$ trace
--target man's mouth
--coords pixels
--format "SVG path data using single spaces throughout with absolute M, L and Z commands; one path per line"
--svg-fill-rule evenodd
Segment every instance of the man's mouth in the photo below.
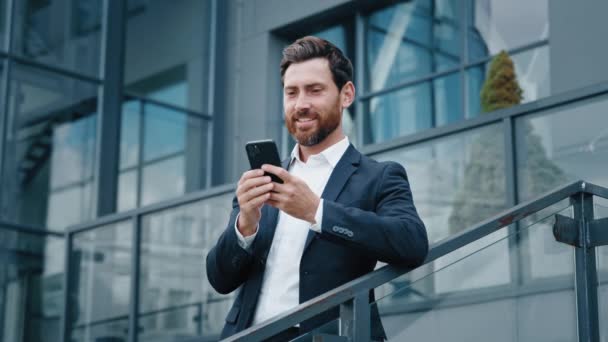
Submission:
M 296 121 L 301 122 L 308 122 L 314 120 L 314 118 L 307 117 L 305 118 L 297 118 Z

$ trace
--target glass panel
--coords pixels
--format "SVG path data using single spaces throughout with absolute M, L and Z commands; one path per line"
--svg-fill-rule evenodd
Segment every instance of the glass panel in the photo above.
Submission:
M 388 94 L 375 97 L 369 100 L 368 111 L 366 122 L 364 126 L 366 130 L 366 143 L 378 143 L 392 139 L 397 137 L 415 133 L 432 127 L 432 100 L 433 87 L 430 82 L 424 82 Z
M 407 171 L 417 209 L 426 225 L 430 241 L 436 242 L 465 229 L 506 209 L 504 138 L 502 126 L 497 124 L 449 136 L 415 146 L 390 151 L 371 156 L 378 160 L 393 160 L 403 165 Z
M 205 113 L 208 103 L 208 89 L 210 54 L 210 34 L 211 14 L 210 1 L 188 1 L 168 2 L 161 0 L 142 1 L 138 0 L 128 0 L 128 9 L 125 66 L 125 91 Z
M 183 152 L 185 146 L 187 122 L 188 117 L 183 112 L 156 105 L 145 103 L 144 108 L 145 112 L 144 127 L 143 157 L 145 161 L 175 153 Z
M 602 342 L 608 342 L 608 315 L 608 246 L 600 246 L 596 248 L 596 252 L 598 276 L 598 297 L 599 319 L 600 337 Z M 608 204 L 606 199 L 601 199 L 597 197 L 593 197 L 595 202 L 601 202 L 602 204 L 594 203 L 594 214 L 595 219 L 608 218 Z
M 47 342 L 58 341 L 60 337 L 61 318 L 63 306 L 63 288 L 65 244 L 63 238 L 42 234 L 31 234 L 7 229 L 0 224 L 0 341 L 18 341 Z
M 448 340 L 465 341 L 479 340 L 506 341 L 548 341 L 575 340 L 577 335 L 576 324 L 576 315 L 573 274 L 565 271 L 555 273 L 568 275 L 547 277 L 530 282 L 520 282 L 521 270 L 518 265 L 531 268 L 527 256 L 527 249 L 561 249 L 561 243 L 555 241 L 551 233 L 554 219 L 553 214 L 530 226 L 523 227 L 518 231 L 511 227 L 507 236 L 505 228 L 493 234 L 494 238 L 485 238 L 465 247 L 467 253 L 458 250 L 437 260 L 433 269 L 376 301 L 371 308 L 379 310 L 389 341 L 444 341 Z M 555 263 L 553 267 L 571 269 L 574 262 L 574 250 L 566 245 L 567 262 Z M 572 208 L 568 207 L 559 214 L 570 216 Z M 532 236 L 542 236 L 542 239 L 528 239 Z M 550 259 L 552 255 L 547 255 L 545 261 Z
M 27 0 L 15 2 L 15 28 L 13 52 L 25 58 L 30 59 L 43 63 L 64 68 L 91 76 L 98 76 L 100 60 L 101 28 L 102 1 L 92 0 L 65 1 L 55 0 Z
M 470 25 L 467 30 L 469 60 L 473 61 L 487 56 L 496 54 L 502 50 L 508 50 L 530 44 L 548 38 L 549 33 L 548 6 L 548 0 L 541 0 L 532 2 L 523 0 L 508 1 L 492 0 L 474 0 L 466 3 L 469 11 Z
M 510 56 L 513 61 L 518 84 L 522 90 L 522 98 L 521 103 L 525 103 L 537 100 L 551 95 L 550 73 L 549 46 L 546 45 L 541 47 L 528 50 Z M 481 65 L 469 68 L 466 73 L 468 97 L 467 98 L 468 110 L 467 117 L 473 117 L 477 116 L 482 112 L 480 96 L 483 85 L 486 80 L 486 76 L 491 62 L 488 62 Z
M 142 115 L 141 116 L 142 107 L 141 102 L 137 100 L 128 100 L 123 103 L 122 110 L 121 124 L 120 161 L 120 170 L 137 165 L 139 159 L 140 139 L 140 135 Z
M 127 171 L 119 173 L 118 197 L 118 201 L 117 205 L 118 211 L 123 211 L 131 209 L 137 207 L 137 170 Z
M 207 280 L 204 260 L 224 229 L 230 212 L 233 193 L 226 193 L 192 204 L 171 209 L 145 216 L 142 221 L 142 231 L 139 322 L 143 328 L 140 332 L 140 340 L 156 339 L 165 341 L 174 338 L 201 335 L 208 337 L 217 337 L 221 331 L 225 318 L 233 300 L 233 296 L 223 296 L 216 293 Z
M 605 171 L 608 167 L 608 118 L 605 114 L 608 109 L 608 97 L 604 96 L 590 101 L 575 103 L 540 113 L 516 119 L 516 137 L 518 181 L 518 193 L 522 201 L 529 199 L 542 193 L 571 181 L 582 179 L 605 187 L 608 183 L 608 175 Z
M 6 51 L 5 46 L 6 36 L 8 31 L 7 28 L 7 20 L 6 22 L 7 15 L 6 10 L 7 12 L 7 0 L 0 0 L 0 50 L 5 51 Z
M 187 192 L 198 190 L 206 186 L 206 177 L 208 173 L 207 157 L 210 150 L 208 143 L 209 126 L 207 121 L 198 115 L 164 105 L 152 103 L 145 99 L 130 96 L 123 104 L 120 161 L 121 176 L 119 180 L 118 201 L 118 210 L 125 210 L 179 196 Z M 138 184 L 142 176 L 141 190 Z
M 367 19 L 366 45 L 367 49 L 366 74 L 369 81 L 365 88 L 369 91 L 375 91 L 401 83 L 405 81 L 459 65 L 461 56 L 460 29 L 461 16 L 458 2 L 443 0 L 417 0 L 398 4 L 373 13 Z
M 176 197 L 183 194 L 185 189 L 184 166 L 184 156 L 178 156 L 148 165 L 143 168 L 142 191 L 142 205 L 154 203 L 167 199 Z
M 5 164 L 5 177 L 2 183 L 2 192 L 7 218 L 12 221 L 55 229 L 63 229 L 67 226 L 92 218 L 93 198 L 91 190 L 94 179 L 93 171 L 95 163 L 97 107 L 96 95 L 98 89 L 95 85 L 40 70 L 15 64 L 11 76 L 10 84 L 8 131 L 4 158 Z
M 372 98 L 368 104 L 369 113 L 367 119 L 367 143 L 377 143 L 385 141 L 401 136 L 416 133 L 435 126 L 440 126 L 458 121 L 463 118 L 460 86 L 461 82 L 459 73 L 454 74 L 434 79 L 430 82 L 424 82 L 384 95 Z
M 71 329 L 70 334 L 72 339 L 82 341 L 94 341 L 105 338 L 119 338 L 125 341 L 128 335 L 128 326 L 126 322 L 131 295 L 130 290 L 133 228 L 130 220 L 100 227 L 74 235 L 73 240 L 73 248 L 70 252 L 70 278 L 72 291 L 69 295 L 70 300 L 69 305 L 71 309 L 69 320 Z
M 433 79 L 433 92 L 431 95 L 435 118 L 435 126 L 440 126 L 462 120 L 464 117 L 462 113 L 462 97 L 460 75 L 458 72 L 444 77 Z

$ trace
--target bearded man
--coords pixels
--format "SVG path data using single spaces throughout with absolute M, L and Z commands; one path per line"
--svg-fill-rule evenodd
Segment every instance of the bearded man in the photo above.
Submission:
M 245 172 L 239 180 L 228 225 L 207 257 L 207 273 L 209 281 L 218 292 L 225 294 L 240 289 L 227 318 L 221 337 L 226 337 L 285 312 L 303 302 L 372 271 L 378 261 L 415 267 L 423 262 L 428 251 L 428 241 L 425 227 L 416 210 L 405 169 L 395 162 L 377 162 L 361 154 L 349 141 L 342 131 L 342 112 L 352 104 L 355 98 L 352 64 L 335 45 L 323 39 L 308 36 L 300 39 L 284 49 L 280 67 L 283 86 L 283 98 L 286 126 L 297 143 L 288 159 L 283 162 L 283 168 L 267 164 L 258 169 Z M 338 318 L 339 309 L 335 308 L 292 327 L 272 340 L 288 340 Z M 376 307 L 372 311 L 371 339 L 380 341 L 386 338 Z M 283 180 L 283 184 L 273 182 L 264 172 L 275 174 Z

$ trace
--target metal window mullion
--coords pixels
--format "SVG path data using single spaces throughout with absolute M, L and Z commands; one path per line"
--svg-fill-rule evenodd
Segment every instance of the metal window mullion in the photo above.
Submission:
M 216 62 L 217 36 L 218 32 L 217 27 L 219 11 L 217 0 L 211 0 L 210 39 L 210 50 L 209 57 L 210 59 L 207 65 L 209 69 L 208 76 L 208 80 L 207 113 L 210 113 L 212 118 L 207 124 L 207 136 L 206 157 L 203 162 L 206 164 L 200 169 L 206 170 L 204 186 L 206 188 L 211 187 L 212 181 L 213 149 L 213 139 L 214 127 L 213 120 L 215 104 L 215 78 Z
M 462 111 L 462 120 L 468 118 L 468 112 L 469 108 L 468 99 L 469 93 L 467 85 L 466 64 L 468 57 L 468 38 L 467 40 L 468 24 L 469 20 L 468 16 L 468 12 L 469 1 L 473 0 L 465 0 L 464 6 L 459 7 L 461 12 L 461 17 L 460 44 L 461 48 L 460 69 L 460 81 L 461 89 L 460 93 L 462 97 L 461 109 Z
M 594 219 L 593 196 L 588 193 L 582 192 L 571 197 L 571 201 L 574 208 L 574 220 L 580 223 L 578 231 L 582 247 L 575 247 L 575 290 L 577 317 L 577 332 L 579 341 L 599 341 L 599 319 L 598 296 L 597 292 L 598 288 L 595 247 L 590 247 L 587 237 L 589 228 L 587 224 Z
M 138 134 L 138 158 L 137 162 L 136 183 L 136 207 L 140 207 L 142 202 L 142 196 L 143 188 L 142 190 L 143 178 L 144 156 L 145 126 L 145 108 L 146 102 L 143 100 L 139 101 L 139 106 L 138 123 L 139 127 Z
M 126 25 L 126 4 L 122 1 L 105 0 L 104 4 L 103 19 L 102 60 L 101 74 L 103 81 L 99 94 L 99 107 L 98 111 L 96 144 L 94 193 L 96 197 L 96 217 L 112 213 L 116 210 L 120 148 L 120 136 L 122 104 L 122 90 L 123 86 Z
M 513 117 L 507 117 L 503 119 L 505 170 L 506 208 L 514 207 L 518 202 L 517 179 L 515 125 Z M 509 266 L 511 277 L 511 283 L 516 289 L 523 285 L 524 256 L 520 247 L 523 238 L 520 234 L 527 234 L 527 231 L 522 231 L 519 220 L 508 228 L 509 237 L 508 242 L 509 251 L 515 251 L 509 254 Z
M 1 105 L 3 110 L 0 113 L 0 187 L 3 187 L 5 172 L 6 142 L 8 137 L 10 108 L 9 101 L 10 89 L 10 79 L 12 64 L 10 58 L 7 58 L 2 61 L 3 68 L 3 72 L 0 80 L 0 84 L 2 93 L 0 98 L 4 99 Z M 5 19 L 7 24 L 6 38 L 4 46 L 9 55 L 11 50 L 15 12 L 15 0 L 7 0 L 6 7 L 7 5 L 6 15 Z M 0 217 L 4 217 L 5 214 L 4 209 L 4 198 L 5 194 L 0 193 Z
M 355 19 L 355 82 L 355 86 L 360 93 L 364 92 L 365 82 L 365 37 L 365 24 L 364 19 L 361 13 L 357 13 Z M 366 142 L 364 135 L 364 123 L 365 111 L 364 107 L 365 103 L 360 98 L 355 109 L 356 135 L 359 146 L 364 146 Z
M 71 284 L 70 277 L 71 274 L 70 269 L 70 261 L 71 250 L 73 247 L 73 236 L 74 234 L 69 231 L 66 234 L 65 251 L 64 262 L 63 293 L 62 292 L 63 303 L 61 320 L 60 331 L 60 341 L 65 342 L 70 342 L 70 318 L 69 313 L 71 305 L 70 300 L 70 293 L 72 290 L 70 284 Z
M 129 305 L 129 318 L 128 341 L 131 342 L 137 342 L 139 330 L 139 318 L 138 314 L 140 294 L 139 294 L 141 262 L 141 227 L 142 215 L 138 214 L 134 214 L 132 217 L 133 230 L 131 264 L 132 275 L 130 283 L 130 297 L 131 299 Z

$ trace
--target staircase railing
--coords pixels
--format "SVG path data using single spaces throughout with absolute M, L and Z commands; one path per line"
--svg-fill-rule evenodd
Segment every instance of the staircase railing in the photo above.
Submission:
M 608 218 L 593 219 L 593 196 L 608 199 L 608 189 L 583 181 L 576 181 L 509 209 L 454 236 L 432 245 L 424 264 L 428 264 L 492 233 L 518 222 L 527 217 L 568 198 L 574 210 L 574 218 L 556 215 L 553 233 L 556 240 L 575 247 L 575 289 L 578 335 L 578 341 L 599 341 L 600 332 L 597 289 L 598 281 L 595 252 L 595 247 L 608 244 Z M 339 325 L 339 336 L 323 336 L 323 341 L 370 341 L 370 314 L 369 291 L 411 271 L 411 268 L 388 265 L 308 301 L 279 316 L 247 329 L 224 340 L 225 341 L 261 341 L 276 335 L 301 322 L 332 308 L 340 306 Z

